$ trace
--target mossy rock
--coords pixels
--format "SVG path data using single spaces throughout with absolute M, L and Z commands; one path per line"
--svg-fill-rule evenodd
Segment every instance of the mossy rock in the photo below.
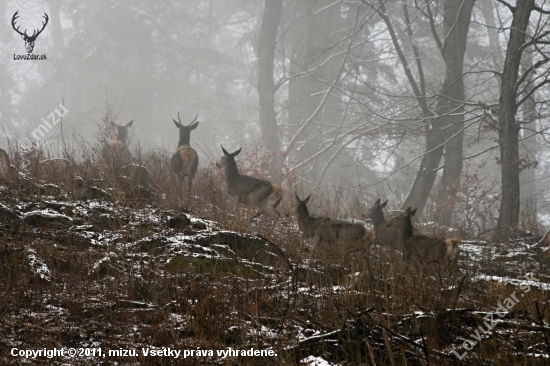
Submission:
M 252 277 L 257 278 L 259 274 L 251 268 L 235 260 L 212 258 L 191 257 L 178 255 L 170 259 L 170 260 L 164 267 L 166 271 L 174 273 L 186 273 L 191 272 L 198 273 L 202 273 L 206 272 L 211 274 L 226 275 L 231 274 L 248 278 Z

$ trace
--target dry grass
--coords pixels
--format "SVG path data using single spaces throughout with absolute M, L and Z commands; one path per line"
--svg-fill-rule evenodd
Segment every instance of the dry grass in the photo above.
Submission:
M 341 258 L 305 247 L 293 217 L 292 185 L 297 177 L 287 177 L 285 198 L 278 208 L 282 215 L 272 232 L 270 220 L 264 217 L 247 227 L 242 225 L 254 210 L 241 207 L 236 218 L 229 213 L 223 172 L 212 166 L 200 169 L 196 175 L 191 200 L 187 203 L 182 189 L 168 169 L 169 151 L 160 150 L 137 154 L 136 163 L 148 168 L 157 191 L 152 196 L 119 184 L 98 154 L 99 146 L 81 147 L 65 155 L 71 166 L 63 172 L 44 170 L 39 162 L 30 169 L 31 158 L 13 152 L 12 160 L 27 177 L 5 182 L 0 192 L 0 200 L 20 213 L 48 209 L 71 216 L 80 229 L 61 230 L 33 227 L 23 220 L 1 223 L 0 256 L 0 360 L 17 365 L 22 359 L 9 356 L 12 348 L 31 349 L 70 347 L 100 347 L 104 349 L 138 349 L 148 346 L 182 349 L 265 349 L 271 347 L 279 354 L 278 358 L 232 358 L 233 364 L 296 364 L 299 359 L 313 354 L 347 364 L 405 364 L 457 364 L 457 359 L 450 352 L 452 345 L 460 346 L 484 321 L 482 316 L 466 309 L 493 311 L 501 301 L 514 292 L 524 293 L 516 286 L 478 279 L 479 270 L 462 257 L 459 272 L 440 270 L 421 271 L 406 264 L 399 254 L 384 248 L 374 248 Z M 532 287 L 507 316 L 506 323 L 491 333 L 468 353 L 466 364 L 544 364 L 544 359 L 527 356 L 534 352 L 550 354 L 547 332 L 528 328 L 546 327 L 550 315 L 547 292 Z M 167 219 L 183 211 L 201 219 L 216 221 L 221 228 L 241 233 L 258 234 L 287 251 L 268 262 L 256 251 L 244 262 L 235 256 L 232 261 L 195 259 L 179 254 L 167 238 L 206 232 L 190 227 L 180 231 L 167 228 Z M 335 217 L 362 216 L 359 200 L 341 193 L 322 189 L 316 192 L 310 211 Z M 138 356 L 100 359 L 38 359 L 34 363 L 83 364 L 110 362 L 151 365 L 181 364 L 182 360 Z M 86 184 L 100 187 L 112 195 L 108 200 L 79 201 L 70 197 L 77 186 L 75 176 L 80 176 Z M 250 162 L 243 171 L 261 178 L 269 178 L 269 158 Z M 197 357 L 185 359 L 185 364 L 226 364 L 228 360 Z M 336 331 L 335 342 L 298 341 Z M 527 273 L 523 261 L 514 266 L 518 278 Z M 56 195 L 45 191 L 46 184 L 54 184 L 60 189 Z M 534 277 L 549 278 L 548 270 L 541 266 Z M 210 246 L 215 252 L 228 251 L 220 247 Z M 40 268 L 46 268 L 50 271 L 41 276 Z

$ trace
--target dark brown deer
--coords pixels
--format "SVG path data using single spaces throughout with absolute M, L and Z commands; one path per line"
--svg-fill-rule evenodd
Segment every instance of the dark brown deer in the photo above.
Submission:
M 409 207 L 403 214 L 399 215 L 388 222 L 388 226 L 395 227 L 398 229 L 398 245 L 403 248 L 403 256 L 406 261 L 416 264 L 420 264 L 437 263 L 442 266 L 447 266 L 451 264 L 456 264 L 460 249 L 459 247 L 460 241 L 458 238 L 446 239 L 435 237 L 431 237 L 424 235 L 413 235 L 413 228 L 411 218 L 417 212 Z
M 44 14 L 45 22 L 44 22 L 41 30 L 34 29 L 32 36 L 27 35 L 27 30 L 23 33 L 19 31 L 19 26 L 16 27 L 16 21 L 19 16 L 17 10 L 13 15 L 11 24 L 13 28 L 17 33 L 21 35 L 22 38 L 25 42 L 25 46 L 27 53 L 31 54 L 34 48 L 35 42 L 39 34 L 43 31 L 47 24 L 49 19 L 48 15 L 46 13 Z
M 241 203 L 255 207 L 259 209 L 257 213 L 245 223 L 247 225 L 255 218 L 265 213 L 274 220 L 273 226 L 280 215 L 275 209 L 282 199 L 283 192 L 281 187 L 277 184 L 262 180 L 246 175 L 240 174 L 235 161 L 235 157 L 241 152 L 242 148 L 232 153 L 228 153 L 222 146 L 222 150 L 224 155 L 216 165 L 220 168 L 224 168 L 228 192 L 231 202 L 233 213 L 237 213 L 238 204 Z
M 128 131 L 134 122 L 132 120 L 123 126 L 118 125 L 114 122 L 110 122 L 112 127 L 116 130 L 116 141 L 115 139 L 107 141 L 103 148 L 102 154 L 104 158 L 108 163 L 113 165 L 116 171 L 118 171 L 124 166 L 130 164 L 131 160 L 131 156 L 127 145 Z
M 197 153 L 190 145 L 190 135 L 192 130 L 196 129 L 199 123 L 197 120 L 198 114 L 195 118 L 188 126 L 184 126 L 181 122 L 178 111 L 178 122 L 174 119 L 173 121 L 179 130 L 179 140 L 177 150 L 173 155 L 170 162 L 170 169 L 178 178 L 182 185 L 186 176 L 188 180 L 188 184 L 187 195 L 190 195 L 193 180 L 197 170 L 199 161 Z
M 300 200 L 296 193 L 295 194 L 298 204 L 296 210 L 298 224 L 303 233 L 304 239 L 309 240 L 309 244 L 318 245 L 332 252 L 346 252 L 350 250 L 358 250 L 368 248 L 373 242 L 374 233 L 361 224 L 340 220 L 332 219 L 324 217 L 313 217 L 309 214 L 307 206 L 310 196 L 303 201 Z
M 302 237 L 307 243 L 313 247 L 315 247 L 319 244 L 320 238 L 320 234 L 319 227 L 324 223 L 331 219 L 324 217 L 314 217 L 310 215 L 307 206 L 311 195 L 302 201 L 299 197 L 295 191 L 295 196 L 297 203 L 296 210 L 296 214 L 297 222 L 299 227 L 302 232 Z

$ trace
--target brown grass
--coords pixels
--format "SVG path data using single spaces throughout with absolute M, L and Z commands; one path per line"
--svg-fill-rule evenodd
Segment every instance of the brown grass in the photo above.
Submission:
M 159 192 L 153 199 L 119 186 L 99 156 L 99 146 L 81 146 L 64 157 L 72 163 L 71 169 L 63 174 L 42 171 L 39 167 L 30 173 L 24 165 L 30 158 L 12 151 L 12 158 L 20 170 L 28 172 L 28 180 L 3 182 L 7 189 L 0 190 L 0 201 L 23 212 L 51 208 L 75 218 L 77 225 L 96 225 L 87 238 L 75 230 L 36 229 L 23 222 L 3 223 L 0 244 L 0 360 L 17 365 L 21 360 L 10 356 L 11 348 L 34 349 L 61 347 L 100 347 L 104 349 L 138 349 L 151 346 L 181 349 L 265 349 L 273 346 L 279 358 L 232 358 L 231 362 L 242 364 L 295 364 L 299 354 L 307 356 L 305 345 L 299 351 L 286 351 L 301 339 L 342 329 L 337 349 L 311 342 L 311 352 L 336 362 L 351 364 L 369 364 L 371 357 L 379 364 L 420 364 L 456 364 L 454 357 L 441 356 L 454 344 L 460 346 L 483 321 L 482 317 L 462 309 L 495 310 L 498 302 L 520 291 L 518 286 L 474 279 L 477 271 L 463 267 L 461 272 L 423 271 L 408 266 L 397 252 L 376 247 L 341 258 L 307 248 L 302 241 L 293 217 L 294 208 L 291 194 L 296 177 L 290 176 L 283 182 L 286 194 L 278 210 L 283 214 L 271 233 L 269 219 L 262 217 L 249 227 L 242 227 L 254 210 L 241 207 L 236 218 L 229 214 L 223 172 L 212 166 L 202 167 L 196 174 L 190 203 L 186 204 L 182 189 L 168 169 L 170 152 L 162 149 L 134 154 L 137 163 L 147 167 Z M 169 246 L 163 238 L 192 232 L 168 230 L 164 221 L 182 211 L 203 219 L 217 221 L 222 228 L 242 233 L 259 234 L 287 251 L 267 268 L 259 261 L 251 266 L 218 260 L 188 260 Z M 502 327 L 503 333 L 494 333 L 468 353 L 468 364 L 539 364 L 542 360 L 527 356 L 526 347 L 532 346 L 532 352 L 550 353 L 547 334 L 528 327 L 544 326 L 549 320 L 548 293 L 532 288 L 513 309 L 507 321 L 519 325 Z M 310 212 L 335 217 L 361 217 L 362 209 L 354 197 L 327 189 L 315 191 Z M 75 202 L 67 193 L 75 189 L 75 176 L 109 192 L 112 198 L 97 205 Z M 151 365 L 182 364 L 182 359 L 139 357 L 135 358 L 113 357 L 93 361 Z M 240 158 L 242 172 L 269 180 L 269 155 L 265 160 Z M 185 364 L 219 364 L 223 362 L 215 358 L 186 358 Z M 58 185 L 62 191 L 55 197 L 44 194 L 44 186 L 50 183 Z M 42 358 L 31 362 L 61 364 L 70 360 Z M 405 338 L 426 345 L 425 351 L 406 343 Z M 70 363 L 87 365 L 93 359 L 75 358 Z M 49 270 L 49 275 L 40 277 L 38 269 L 43 263 Z M 372 333 L 358 331 L 358 323 L 367 324 Z M 378 339 L 377 328 L 386 336 Z

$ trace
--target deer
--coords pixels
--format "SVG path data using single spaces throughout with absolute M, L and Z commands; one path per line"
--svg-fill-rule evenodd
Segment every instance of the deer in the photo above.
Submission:
M 393 248 L 403 250 L 403 248 L 398 246 L 398 231 L 397 227 L 389 226 L 387 224 L 384 213 L 382 209 L 386 207 L 388 200 L 382 203 L 381 203 L 379 198 L 372 207 L 368 210 L 366 217 L 372 220 L 374 228 L 374 243 L 383 246 L 389 246 Z M 421 233 L 415 228 L 413 228 L 413 235 L 418 235 Z
M 301 202 L 295 191 L 295 197 L 297 201 L 297 205 L 296 212 L 298 225 L 302 231 L 304 239 L 309 240 L 310 244 L 323 246 L 330 250 L 335 250 L 339 251 L 343 249 L 364 249 L 369 247 L 373 241 L 374 233 L 366 228 L 363 224 L 334 219 L 323 217 L 313 217 L 308 213 L 307 204 L 311 195 Z
M 178 146 L 170 161 L 170 169 L 178 178 L 182 185 L 186 176 L 188 180 L 188 187 L 187 194 L 190 195 L 193 180 L 197 170 L 199 161 L 196 151 L 190 146 L 190 133 L 197 128 L 199 122 L 197 122 L 198 114 L 188 126 L 184 126 L 181 122 L 178 111 L 178 122 L 173 118 L 174 123 L 179 130 L 179 139 Z
M 457 238 L 447 239 L 422 235 L 413 235 L 413 228 L 411 218 L 416 214 L 416 208 L 413 210 L 409 207 L 404 213 L 399 215 L 388 222 L 388 226 L 397 228 L 398 232 L 398 245 L 403 248 L 403 257 L 407 262 L 415 264 L 420 264 L 437 263 L 443 266 L 448 266 L 456 263 L 460 250 L 460 246 L 461 241 Z
M 310 215 L 307 207 L 311 194 L 303 200 L 300 199 L 296 192 L 294 192 L 297 203 L 296 210 L 296 214 L 297 222 L 299 227 L 302 232 L 302 237 L 307 243 L 313 247 L 318 246 L 320 239 L 319 227 L 323 224 L 330 219 L 325 217 L 314 217 Z
M 13 15 L 11 23 L 14 30 L 19 34 L 20 34 L 25 43 L 25 47 L 28 54 L 32 53 L 34 48 L 35 42 L 37 38 L 45 28 L 47 24 L 49 19 L 48 14 L 44 13 L 45 22 L 42 22 L 43 26 L 40 30 L 35 29 L 30 37 L 27 33 L 27 29 L 23 33 L 19 31 L 19 26 L 16 27 L 16 21 L 19 16 L 17 10 Z
M 223 168 L 225 172 L 225 176 L 227 187 L 227 192 L 229 196 L 233 212 L 236 216 L 239 203 L 259 208 L 257 213 L 246 222 L 245 226 L 247 226 L 257 217 L 264 213 L 274 219 L 272 229 L 278 219 L 280 214 L 277 212 L 276 208 L 282 199 L 283 191 L 281 187 L 274 183 L 249 176 L 240 174 L 235 161 L 235 157 L 242 151 L 242 148 L 232 153 L 228 153 L 222 146 L 222 150 L 224 155 L 215 165 L 219 168 Z
M 123 126 L 117 124 L 111 121 L 111 125 L 116 131 L 116 139 L 114 139 L 107 141 L 103 148 L 102 154 L 104 158 L 107 162 L 112 163 L 117 171 L 124 166 L 128 165 L 131 161 L 131 156 L 127 145 L 128 129 L 133 125 L 133 120 L 132 120 Z

